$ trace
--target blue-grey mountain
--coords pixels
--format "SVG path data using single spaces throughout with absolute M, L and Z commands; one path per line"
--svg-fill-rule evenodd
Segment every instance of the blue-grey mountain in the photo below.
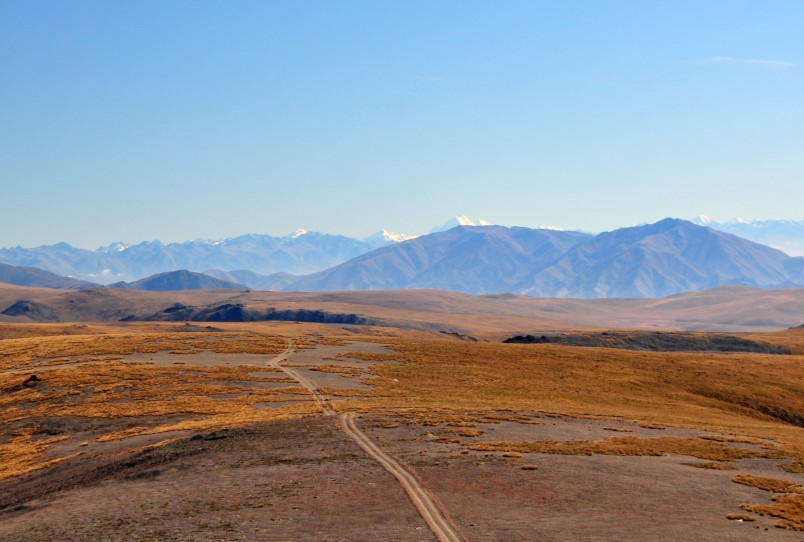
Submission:
M 65 276 L 71 276 L 102 284 L 134 280 L 158 273 L 182 269 L 200 272 L 210 269 L 229 271 L 246 269 L 265 275 L 281 272 L 300 274 L 311 273 L 329 268 L 376 248 L 382 241 L 375 239 L 364 241 L 343 236 L 309 232 L 300 232 L 294 236 L 276 237 L 266 235 L 250 234 L 220 241 L 206 241 L 202 240 L 165 244 L 158 241 L 144 242 L 131 246 L 117 243 L 94 250 L 75 248 L 66 243 L 30 248 L 19 247 L 0 249 L 0 262 L 18 266 L 32 266 Z
M 678 219 L 666 219 L 654 224 L 621 229 L 600 234 L 582 245 L 574 247 L 552 265 L 535 273 L 516 290 L 521 293 L 537 296 L 594 298 L 599 297 L 661 297 L 685 291 L 699 291 L 723 285 L 739 285 L 759 287 L 768 287 L 787 283 L 792 279 L 785 263 L 794 259 L 775 249 Z
M 328 270 L 299 278 L 282 289 L 289 291 L 363 290 L 417 288 L 429 288 L 476 294 L 508 292 L 547 297 L 605 298 L 618 297 L 660 297 L 687 291 L 699 291 L 724 285 L 739 285 L 759 287 L 784 286 L 804 286 L 801 258 L 792 258 L 775 249 L 678 219 L 665 219 L 655 224 L 621 229 L 593 236 L 580 233 L 494 226 L 480 227 L 459 227 L 379 249 Z
M 169 272 L 161 273 L 129 283 L 123 282 L 115 283 L 108 286 L 110 288 L 153 291 L 209 290 L 248 290 L 244 285 L 215 278 L 207 275 L 186 270 L 180 270 Z
M 715 220 L 705 216 L 700 216 L 693 219 L 694 223 L 739 236 L 743 238 L 781 250 L 791 256 L 804 256 L 804 220 L 748 220 L 739 218 L 723 222 Z
M 0 264 L 0 283 L 10 284 L 19 286 L 38 287 L 61 289 L 72 289 L 77 290 L 91 288 L 98 285 L 58 275 L 38 268 L 25 266 L 15 266 L 4 264 Z
M 283 290 L 292 291 L 406 289 L 413 288 L 439 289 L 468 293 L 493 293 L 513 291 L 533 270 L 545 268 L 574 246 L 591 238 L 587 233 L 494 226 L 459 226 L 447 231 L 435 233 L 378 249 L 323 272 L 299 278 Z

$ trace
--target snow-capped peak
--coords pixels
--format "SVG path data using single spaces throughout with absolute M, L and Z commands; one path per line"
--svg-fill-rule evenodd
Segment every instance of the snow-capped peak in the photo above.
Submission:
M 436 227 L 431 230 L 430 233 L 434 233 L 447 230 L 459 226 L 490 226 L 494 224 L 484 219 L 474 220 L 465 215 L 458 215 L 449 220 L 441 226 Z
M 704 226 L 708 226 L 710 224 L 718 222 L 714 220 L 710 217 L 706 215 L 699 215 L 692 220 L 692 222 L 698 225 Z
M 106 246 L 98 247 L 97 251 L 105 253 L 116 252 L 123 252 L 131 246 L 122 242 L 116 242 Z
M 381 233 L 384 240 L 391 242 L 402 242 L 408 240 L 413 239 L 417 236 L 400 233 L 392 232 L 382 228 Z
M 303 228 L 299 228 L 290 236 L 295 239 L 302 236 L 308 233 L 309 233 L 309 231 L 302 227 Z
M 564 228 L 559 226 L 543 225 L 539 225 L 538 228 L 539 229 L 555 231 L 568 231 Z
M 378 247 L 401 242 L 416 238 L 418 236 L 393 232 L 383 229 L 362 240 L 375 247 Z

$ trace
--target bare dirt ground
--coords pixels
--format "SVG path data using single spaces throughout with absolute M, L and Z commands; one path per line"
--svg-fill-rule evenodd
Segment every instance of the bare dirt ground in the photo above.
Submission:
M 374 342 L 332 342 L 290 348 L 280 355 L 218 354 L 208 351 L 178 355 L 165 352 L 123 355 L 123 360 L 160 366 L 218 366 L 259 365 L 265 374 L 290 381 L 294 374 L 318 393 L 322 413 L 214 430 L 147 433 L 106 441 L 101 436 L 124 429 L 158 423 L 144 418 L 85 419 L 55 416 L 46 420 L 49 435 L 69 437 L 51 446 L 45 459 L 80 454 L 49 467 L 0 481 L 0 540 L 18 541 L 161 540 L 489 540 L 712 541 L 801 540 L 801 533 L 774 527 L 775 518 L 755 516 L 754 522 L 728 520 L 727 515 L 740 512 L 741 503 L 770 503 L 772 493 L 731 481 L 736 474 L 767 476 L 804 485 L 804 475 L 782 471 L 777 465 L 786 460 L 750 458 L 732 461 L 730 470 L 701 469 L 690 465 L 705 461 L 680 454 L 649 457 L 515 453 L 477 449 L 479 444 L 496 442 L 594 440 L 614 435 L 695 437 L 718 435 L 693 429 L 655 428 L 619 420 L 589 420 L 531 412 L 500 412 L 497 421 L 487 413 L 464 413 L 478 419 L 472 423 L 423 423 L 415 416 L 400 410 L 365 410 L 359 398 L 372 394 L 370 368 L 375 363 L 393 363 L 393 351 Z M 345 428 L 345 419 L 342 414 L 384 454 L 399 465 L 446 516 L 453 533 L 436 531 L 395 475 Z M 762 450 L 760 442 L 726 442 L 727 447 Z M 295 401 L 314 402 L 310 393 L 295 396 Z M 288 382 L 254 384 L 270 389 Z M 40 363 L 37 375 L 49 369 Z

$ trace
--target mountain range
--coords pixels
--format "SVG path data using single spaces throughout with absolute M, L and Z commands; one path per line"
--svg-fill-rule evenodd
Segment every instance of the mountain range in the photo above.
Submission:
M 733 234 L 743 238 L 781 250 L 790 256 L 804 256 L 804 220 L 799 221 L 791 220 L 753 220 L 738 218 L 723 222 L 704 216 L 698 216 L 692 220 L 693 223 L 711 228 L 720 231 Z
M 394 240 L 383 234 L 384 245 L 370 250 L 368 241 L 301 231 L 281 239 L 251 234 L 220 242 L 169 244 L 145 243 L 131 247 L 110 247 L 90 253 L 102 256 L 125 254 L 130 268 L 152 266 L 170 269 L 145 279 L 111 284 L 114 288 L 156 290 L 209 289 L 255 289 L 285 291 L 305 291 L 435 289 L 475 294 L 515 293 L 543 297 L 611 298 L 616 297 L 660 297 L 686 291 L 699 291 L 723 285 L 762 287 L 804 287 L 804 257 L 791 257 L 776 249 L 688 221 L 667 218 L 656 223 L 620 229 L 595 235 L 574 231 L 513 227 L 464 225 L 418 237 Z M 74 264 L 68 256 L 78 250 L 61 243 L 55 252 L 41 246 L 36 254 L 57 268 Z M 316 273 L 290 272 L 286 269 L 321 267 L 330 262 L 338 262 Z M 213 262 L 225 264 L 201 274 L 193 270 Z M 56 287 L 84 288 L 92 285 L 78 281 Z M 47 285 L 33 281 L 4 280 L 21 285 Z M 473 223 L 464 217 L 458 217 L 458 223 Z M 52 275 L 41 279 L 55 284 Z M 263 272 L 279 268 L 281 272 Z
M 91 288 L 98 285 L 91 283 L 61 276 L 35 267 L 15 266 L 0 263 L 0 283 L 14 284 L 20 286 L 29 286 L 62 289 L 72 289 L 77 290 Z
M 481 227 L 461 226 L 376 250 L 328 270 L 302 277 L 273 288 L 288 291 L 320 291 L 428 288 L 479 294 L 511 292 L 541 297 L 608 298 L 615 297 L 661 297 L 685 291 L 699 291 L 723 285 L 738 285 L 760 287 L 804 285 L 801 271 L 804 258 L 793 258 L 775 249 L 683 220 L 666 219 L 654 224 L 624 228 L 594 236 L 577 232 L 491 226 Z
M 388 232 L 382 232 L 364 240 L 300 230 L 292 235 L 281 237 L 258 234 L 249 234 L 219 241 L 198 240 L 179 243 L 164 244 L 159 241 L 149 241 L 130 246 L 122 243 L 116 243 L 93 250 L 77 248 L 65 243 L 29 248 L 20 247 L 0 249 L 0 262 L 17 266 L 33 266 L 61 275 L 102 284 L 124 281 L 134 281 L 154 274 L 181 269 L 200 272 L 211 269 L 235 270 L 246 269 L 262 274 L 285 272 L 300 274 L 310 273 L 331 267 L 379 247 L 395 242 L 396 237 Z

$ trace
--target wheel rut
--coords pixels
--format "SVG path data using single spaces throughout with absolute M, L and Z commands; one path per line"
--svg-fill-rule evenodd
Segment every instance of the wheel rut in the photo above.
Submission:
M 339 415 L 342 429 L 365 453 L 376 461 L 399 482 L 422 517 L 439 542 L 465 542 L 466 538 L 452 521 L 443 504 L 423 486 L 414 473 L 408 467 L 385 452 L 356 425 L 354 412 L 346 412 Z M 281 364 L 295 354 L 296 348 L 292 339 L 288 339 L 288 345 L 284 351 L 267 362 L 269 366 L 281 370 L 308 390 L 325 416 L 334 417 L 338 413 L 333 409 L 330 399 L 310 380 L 294 369 Z

